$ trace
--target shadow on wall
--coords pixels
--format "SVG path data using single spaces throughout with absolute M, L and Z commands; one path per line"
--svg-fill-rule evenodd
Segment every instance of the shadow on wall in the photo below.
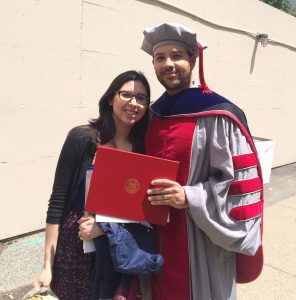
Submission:
M 255 42 L 252 55 L 250 69 L 250 74 L 252 74 L 254 68 L 256 56 L 258 45 L 258 39 L 255 39 Z

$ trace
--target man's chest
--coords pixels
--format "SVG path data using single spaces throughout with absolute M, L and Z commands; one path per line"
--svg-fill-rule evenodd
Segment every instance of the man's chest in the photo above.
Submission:
M 153 117 L 149 128 L 146 134 L 145 145 L 146 154 L 167 159 L 175 160 L 180 162 L 179 174 L 178 177 L 182 178 L 187 177 L 190 162 L 192 141 L 196 126 L 196 117 L 183 117 L 167 118 Z

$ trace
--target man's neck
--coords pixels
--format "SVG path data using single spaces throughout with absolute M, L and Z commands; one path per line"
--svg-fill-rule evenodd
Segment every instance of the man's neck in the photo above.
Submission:
M 192 87 L 193 87 L 192 81 L 190 79 L 190 82 L 187 87 L 183 87 L 179 89 L 166 89 L 166 92 L 169 94 L 167 95 L 173 96 L 179 93 Z
M 183 88 L 178 90 L 170 90 L 166 89 L 166 91 L 169 96 L 173 96 L 183 91 L 188 89 L 189 88 L 191 88 L 189 87 L 187 88 Z

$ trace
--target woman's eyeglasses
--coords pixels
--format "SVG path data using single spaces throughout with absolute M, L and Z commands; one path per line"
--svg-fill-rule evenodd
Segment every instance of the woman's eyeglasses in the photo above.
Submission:
M 144 94 L 139 93 L 137 94 L 133 94 L 132 92 L 128 91 L 118 91 L 116 92 L 119 96 L 120 100 L 124 101 L 125 102 L 130 102 L 134 97 L 137 103 L 137 104 L 146 105 L 147 105 L 148 99 L 148 97 Z

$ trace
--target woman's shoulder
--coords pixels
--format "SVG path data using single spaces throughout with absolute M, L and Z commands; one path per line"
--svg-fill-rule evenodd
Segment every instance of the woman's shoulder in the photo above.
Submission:
M 68 138 L 74 139 L 77 140 L 84 140 L 95 139 L 98 131 L 89 124 L 85 124 L 87 125 L 83 125 L 77 126 L 71 129 L 68 134 Z
M 73 127 L 69 132 L 70 134 L 75 135 L 79 135 L 84 133 L 85 134 L 89 133 L 94 130 L 92 126 L 88 124 L 84 124 L 86 125 L 81 125 Z

